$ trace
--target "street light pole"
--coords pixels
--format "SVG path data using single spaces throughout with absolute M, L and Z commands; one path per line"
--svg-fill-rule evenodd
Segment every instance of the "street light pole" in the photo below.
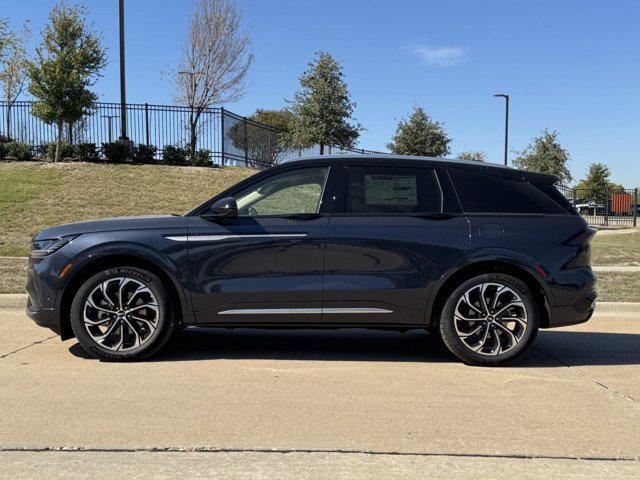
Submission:
M 121 101 L 121 110 L 120 114 L 121 120 L 121 134 L 120 139 L 124 141 L 128 141 L 126 115 L 126 91 L 125 68 L 125 45 L 124 22 L 124 0 L 119 0 L 119 36 L 120 58 L 120 79 Z
M 494 97 L 501 97 L 505 98 L 505 108 L 506 106 L 505 115 L 505 134 L 504 155 L 504 165 L 507 166 L 508 164 L 508 139 L 509 117 L 509 94 L 495 94 Z

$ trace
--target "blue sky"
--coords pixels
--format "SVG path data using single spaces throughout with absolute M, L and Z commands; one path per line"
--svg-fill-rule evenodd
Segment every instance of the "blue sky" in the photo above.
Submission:
M 356 119 L 367 129 L 361 136 L 360 147 L 382 150 L 391 137 L 398 119 L 408 114 L 415 105 L 423 106 L 435 120 L 445 122 L 454 153 L 471 148 L 487 152 L 490 161 L 502 162 L 504 102 L 491 96 L 497 91 L 511 94 L 510 149 L 520 150 L 545 127 L 559 131 L 562 144 L 572 153 L 571 170 L 576 178 L 584 176 L 588 163 L 600 161 L 610 165 L 613 180 L 630 187 L 640 185 L 640 4 L 634 0 L 598 1 L 584 0 L 488 1 L 271 0 L 237 0 L 253 39 L 255 60 L 244 99 L 227 107 L 240 114 L 251 114 L 256 107 L 279 108 L 294 95 L 298 78 L 315 51 L 326 50 L 342 62 L 353 99 L 357 102 Z M 189 0 L 126 0 L 128 101 L 162 103 L 172 102 L 172 86 L 166 74 L 176 63 L 185 34 L 190 6 Z M 117 0 L 84 0 L 95 28 L 103 33 L 111 62 L 96 86 L 103 101 L 118 101 Z M 53 0 L 3 0 L 0 15 L 18 24 L 28 17 L 35 31 L 41 30 Z

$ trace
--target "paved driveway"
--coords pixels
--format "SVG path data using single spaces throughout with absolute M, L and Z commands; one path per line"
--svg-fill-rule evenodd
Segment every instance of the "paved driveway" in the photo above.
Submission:
M 544 474 L 563 476 L 637 478 L 640 474 L 640 318 L 595 317 L 587 325 L 541 332 L 531 352 L 509 368 L 472 368 L 456 362 L 426 333 L 367 332 L 362 330 L 328 331 L 187 330 L 154 360 L 132 364 L 111 364 L 89 359 L 75 340 L 63 342 L 27 319 L 20 310 L 0 308 L 0 478 L 62 477 L 69 478 L 112 478 L 115 473 L 131 478 L 211 475 L 220 478 L 323 478 L 331 473 L 334 478 L 385 478 L 433 475 L 444 477 L 538 478 Z

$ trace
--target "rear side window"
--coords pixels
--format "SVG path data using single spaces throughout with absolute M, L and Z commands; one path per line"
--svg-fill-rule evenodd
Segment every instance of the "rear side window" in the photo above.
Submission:
M 556 202 L 553 198 L 536 186 L 524 180 L 507 176 L 457 171 L 451 170 L 450 175 L 465 213 L 520 213 L 543 214 L 567 214 L 567 210 Z
M 381 214 L 431 212 L 441 212 L 443 199 L 439 183 L 434 170 L 428 169 L 405 167 L 350 167 L 349 172 L 347 190 L 346 213 Z

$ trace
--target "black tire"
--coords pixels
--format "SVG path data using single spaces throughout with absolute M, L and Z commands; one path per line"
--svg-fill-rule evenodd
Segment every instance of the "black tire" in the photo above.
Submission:
M 539 307 L 534 296 L 526 284 L 513 276 L 500 273 L 487 273 L 477 275 L 463 282 L 452 292 L 443 308 L 439 322 L 439 332 L 447 349 L 466 364 L 473 365 L 499 366 L 511 361 L 523 354 L 535 339 L 539 326 Z M 503 315 L 493 315 L 503 304 L 499 302 L 486 318 L 475 322 L 456 320 L 455 312 L 459 302 L 465 308 L 468 304 L 464 299 L 465 292 L 471 292 L 468 297 L 479 310 L 484 311 L 480 303 L 480 295 L 483 285 L 490 285 L 485 292 L 485 298 L 493 292 L 501 291 L 495 284 L 505 287 L 500 298 L 504 298 L 504 305 L 513 304 L 506 312 L 516 312 L 511 314 L 518 318 L 526 313 L 525 322 L 510 322 L 502 319 Z M 479 328 L 479 333 L 465 337 L 471 342 L 477 339 L 479 344 L 485 345 L 477 352 L 463 340 L 456 329 L 457 324 L 459 328 L 469 325 L 468 331 L 463 331 L 462 336 Z M 509 325 L 514 325 L 515 334 L 509 335 L 504 329 Z M 522 303 L 515 303 L 515 296 L 511 296 L 511 292 L 519 297 Z M 470 313 L 471 318 L 480 317 L 481 313 Z M 485 351 L 492 346 L 496 354 Z M 481 341 L 489 342 L 488 335 L 491 335 L 489 346 Z M 478 302 L 473 301 L 477 294 Z
M 71 325 L 74 333 L 81 346 L 91 355 L 101 360 L 112 361 L 132 361 L 144 359 L 155 353 L 167 343 L 175 328 L 175 320 L 170 298 L 160 279 L 149 271 L 137 267 L 119 266 L 101 271 L 92 276 L 83 283 L 76 293 L 71 308 Z M 95 340 L 89 332 L 90 328 L 95 332 L 95 327 L 85 327 L 84 313 L 86 308 L 92 311 L 91 303 L 86 307 L 90 293 L 95 292 L 92 301 L 96 302 L 95 295 L 101 294 L 95 290 L 104 284 L 109 285 L 118 282 L 119 277 L 129 279 L 132 287 L 124 287 L 116 297 L 128 295 L 124 291 L 142 285 L 148 289 L 148 302 L 155 307 L 148 313 L 152 313 L 154 330 L 145 327 L 146 323 L 135 323 L 136 329 L 135 336 L 131 329 L 133 321 L 129 316 L 124 314 L 124 308 L 120 308 L 116 315 L 101 313 L 107 323 L 102 327 L 107 331 L 113 324 L 114 329 L 125 328 L 110 335 L 116 336 L 118 332 L 122 332 L 123 344 L 126 348 L 125 338 L 134 345 L 123 351 L 114 350 L 115 345 L 106 346 Z M 117 320 L 123 327 L 114 325 Z M 136 298 L 136 303 L 145 301 Z M 143 307 L 137 312 L 146 312 Z M 136 346 L 135 339 L 138 339 L 140 344 Z M 149 336 L 143 338 L 144 332 Z M 113 322 L 106 318 L 114 318 Z M 125 298 L 120 303 L 124 303 Z

